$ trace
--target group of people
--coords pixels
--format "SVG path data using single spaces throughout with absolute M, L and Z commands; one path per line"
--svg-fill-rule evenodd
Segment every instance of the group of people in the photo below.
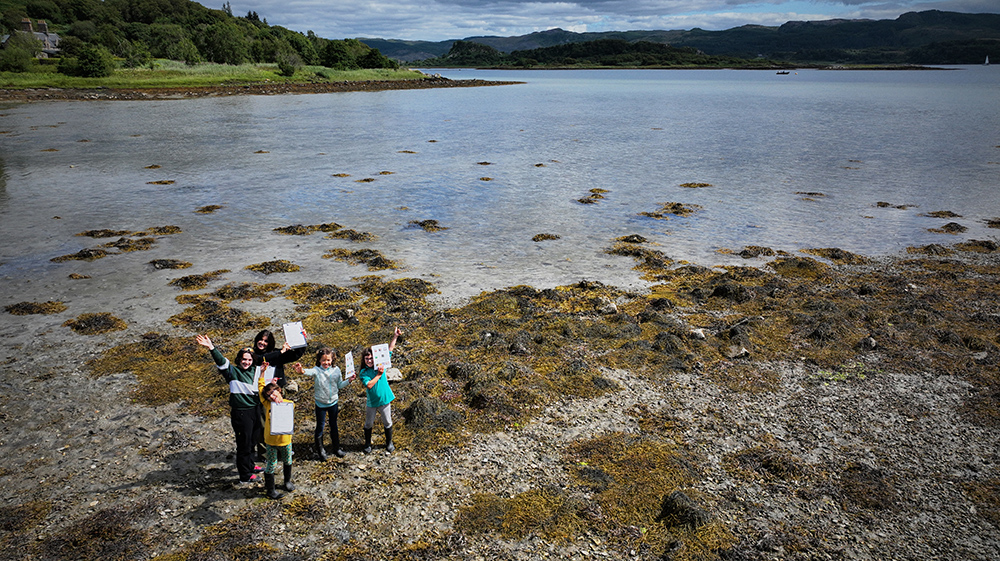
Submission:
M 272 434 L 271 403 L 285 403 L 283 391 L 288 382 L 283 368 L 289 364 L 299 374 L 314 378 L 314 396 L 316 419 L 314 439 L 318 457 L 325 461 L 328 457 L 322 441 L 328 419 L 334 453 L 340 458 L 346 455 L 340 445 L 338 421 L 339 405 L 339 391 L 354 381 L 354 376 L 344 377 L 339 367 L 333 365 L 338 359 L 336 350 L 326 347 L 317 350 L 314 368 L 304 368 L 297 362 L 306 348 L 292 349 L 287 342 L 279 350 L 275 350 L 274 334 L 264 329 L 255 338 L 252 346 L 240 349 L 230 363 L 206 335 L 196 335 L 196 342 L 208 349 L 217 369 L 229 386 L 230 417 L 236 444 L 236 464 L 240 483 L 249 485 L 259 480 L 258 474 L 262 472 L 268 498 L 280 498 L 274 482 L 277 464 L 282 463 L 285 490 L 293 492 L 292 469 L 292 434 Z M 372 434 L 376 417 L 381 420 L 385 431 L 385 447 L 388 452 L 394 452 L 391 404 L 395 397 L 388 383 L 383 364 L 376 367 L 372 347 L 367 347 L 362 355 L 361 366 L 357 375 L 364 387 L 367 395 L 364 428 L 365 443 L 363 452 L 372 452 Z M 262 445 L 264 468 L 255 466 L 254 450 Z M 390 355 L 402 333 L 397 326 L 388 345 Z

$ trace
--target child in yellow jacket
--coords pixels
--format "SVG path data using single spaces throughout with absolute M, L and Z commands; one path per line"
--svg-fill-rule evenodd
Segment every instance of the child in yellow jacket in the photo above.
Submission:
M 264 471 L 265 487 L 268 498 L 275 499 L 282 497 L 275 489 L 275 473 L 279 459 L 283 464 L 284 488 L 290 492 L 295 490 L 292 480 L 292 434 L 271 435 L 271 403 L 284 403 L 281 387 L 275 382 L 265 383 L 265 377 L 261 375 L 258 382 L 260 399 L 265 412 L 264 437 L 266 451 Z M 266 369 L 266 364 L 262 371 Z

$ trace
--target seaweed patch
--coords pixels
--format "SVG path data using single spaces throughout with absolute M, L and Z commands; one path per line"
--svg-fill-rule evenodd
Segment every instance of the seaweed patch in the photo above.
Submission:
M 347 262 L 353 265 L 362 264 L 366 264 L 369 270 L 376 270 L 397 269 L 401 266 L 397 263 L 384 257 L 379 251 L 372 249 L 362 249 L 353 251 L 341 248 L 336 248 L 325 253 L 322 258 Z
M 449 228 L 440 225 L 437 220 L 429 219 L 427 220 L 421 220 L 423 221 L 414 220 L 410 221 L 408 225 L 413 225 L 419 227 L 424 230 L 428 232 L 434 232 L 446 230 Z
M 274 260 L 246 266 L 245 269 L 261 273 L 267 275 L 279 273 L 289 273 L 299 271 L 301 267 L 286 260 Z
M 168 282 L 169 285 L 178 287 L 184 290 L 198 290 L 207 287 L 208 283 L 220 277 L 224 274 L 231 271 L 224 269 L 209 272 L 197 275 L 189 275 L 174 279 Z
M 127 328 L 127 324 L 122 320 L 109 313 L 103 312 L 101 313 L 86 313 L 63 323 L 63 325 L 71 328 L 74 332 L 85 335 L 94 335 L 123 330 Z
M 15 304 L 5 306 L 5 311 L 13 315 L 48 315 L 60 313 L 66 310 L 67 306 L 63 302 L 55 301 L 48 301 L 43 303 L 33 302 L 22 302 Z

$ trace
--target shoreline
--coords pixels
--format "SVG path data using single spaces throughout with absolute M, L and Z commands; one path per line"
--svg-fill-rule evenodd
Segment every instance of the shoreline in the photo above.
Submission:
M 14 461 L 0 468 L 8 482 L 2 494 L 6 543 L 19 559 L 106 558 L 124 552 L 132 559 L 202 559 L 199 552 L 214 549 L 250 551 L 264 558 L 397 558 L 406 551 L 428 559 L 614 558 L 653 561 L 674 550 L 678 559 L 780 559 L 988 559 L 1000 544 L 998 497 L 988 491 L 1000 478 L 1000 465 L 994 449 L 1000 426 L 962 413 L 991 382 L 975 379 L 965 367 L 995 373 L 996 337 L 959 335 L 1000 320 L 995 305 L 971 301 L 965 287 L 979 284 L 978 294 L 994 294 L 1000 250 L 949 250 L 927 246 L 923 252 L 830 267 L 827 277 L 800 280 L 801 268 L 774 274 L 769 266 L 735 268 L 729 273 L 707 273 L 693 266 L 677 270 L 677 280 L 702 296 L 670 305 L 655 294 L 626 294 L 605 301 L 599 282 L 574 285 L 584 309 L 564 314 L 565 299 L 549 313 L 566 326 L 535 337 L 572 333 L 567 342 L 600 347 L 608 329 L 623 339 L 640 327 L 653 342 L 633 352 L 676 356 L 662 366 L 617 366 L 599 351 L 592 356 L 606 390 L 594 395 L 561 395 L 520 423 L 485 432 L 469 424 L 452 427 L 465 441 L 424 451 L 412 440 L 421 420 L 404 412 L 438 383 L 460 394 L 487 379 L 458 371 L 419 373 L 405 363 L 433 349 L 433 340 L 416 334 L 418 324 L 443 338 L 455 335 L 434 325 L 459 311 L 437 306 L 412 318 L 395 357 L 407 378 L 395 384 L 394 418 L 401 426 L 395 454 L 384 452 L 377 429 L 373 454 L 360 454 L 364 396 L 356 385 L 341 391 L 340 433 L 347 456 L 322 462 L 313 456 L 311 393 L 307 385 L 291 399 L 303 405 L 295 423 L 295 491 L 276 501 L 264 501 L 261 486 L 236 486 L 228 418 L 190 414 L 190 402 L 147 406 L 134 401 L 146 382 L 127 370 L 98 377 L 83 362 L 101 357 L 104 345 L 191 339 L 190 329 L 164 326 L 164 335 L 112 333 L 98 338 L 76 336 L 56 321 L 48 332 L 11 338 L 4 376 L 2 447 Z M 632 525 L 612 508 L 618 488 L 623 505 L 665 481 L 679 490 L 697 533 L 662 526 L 662 520 Z M 897 316 L 835 370 L 807 358 L 810 347 L 838 345 L 847 337 L 840 329 L 900 305 Z M 946 323 L 952 304 L 979 310 L 939 343 L 909 349 L 903 337 L 922 322 Z M 510 335 L 496 329 L 482 306 L 469 306 L 453 325 L 482 323 L 459 339 L 485 352 Z M 782 313 L 816 332 L 801 335 L 803 348 L 778 358 L 771 351 L 785 342 L 764 336 Z M 522 287 L 491 292 L 497 303 L 518 299 L 522 308 L 557 303 L 558 289 Z M 726 357 L 704 366 L 683 357 L 717 344 Z M 727 311 L 702 329 L 686 332 L 709 310 Z M 213 370 L 210 360 L 192 345 L 195 369 Z M 272 318 L 292 305 L 279 298 L 266 305 Z M 502 344 L 498 352 L 512 362 L 524 352 Z M 536 385 L 531 374 L 516 381 L 521 392 Z M 540 353 L 537 339 L 523 342 L 530 354 Z M 227 356 L 246 334 L 224 344 Z M 757 317 L 753 302 L 769 302 Z M 718 544 L 712 555 L 694 548 Z M 937 286 L 937 269 L 949 271 Z
M 184 87 L 130 88 L 89 88 L 85 89 L 51 88 L 0 89 L 0 102 L 67 101 L 120 100 L 126 101 L 180 99 L 242 95 L 285 95 L 371 91 L 382 91 L 447 88 L 482 87 L 523 84 L 517 81 L 499 81 L 475 79 L 457 80 L 435 77 L 416 80 L 382 80 L 348 81 L 321 83 L 263 83 Z

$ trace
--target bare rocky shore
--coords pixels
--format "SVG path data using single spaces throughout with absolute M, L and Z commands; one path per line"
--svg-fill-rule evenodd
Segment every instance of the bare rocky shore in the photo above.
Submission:
M 107 333 L 100 344 L 55 325 L 45 337 L 25 336 L 7 320 L 0 437 L 3 476 L 0 559 L 679 559 L 989 560 L 1000 551 L 1000 467 L 997 381 L 1000 255 L 995 245 L 980 243 L 973 252 L 927 246 L 912 256 L 829 266 L 795 257 L 796 272 L 736 267 L 720 274 L 690 266 L 660 276 L 671 296 L 626 294 L 585 282 L 565 290 L 510 289 L 463 309 L 431 310 L 406 302 L 395 314 L 409 325 L 398 356 L 405 379 L 395 384 L 394 416 L 402 434 L 392 455 L 378 446 L 369 456 L 360 452 L 363 397 L 356 385 L 341 392 L 341 433 L 348 456 L 319 462 L 311 447 L 312 414 L 308 384 L 292 398 L 301 404 L 295 440 L 295 490 L 277 501 L 265 500 L 261 487 L 236 485 L 231 432 L 225 414 L 195 415 L 196 402 L 143 404 L 149 383 L 124 366 L 118 373 L 95 372 L 95 362 L 117 345 L 180 345 L 208 385 L 215 383 L 208 358 L 190 341 L 192 331 L 161 326 L 162 334 Z M 427 371 L 425 358 L 462 330 L 460 348 L 482 359 L 478 369 L 453 358 L 446 371 Z M 552 331 L 519 323 L 529 338 L 504 329 L 500 311 L 512 304 L 559 324 Z M 588 387 L 581 390 L 562 377 L 565 393 L 520 394 L 567 369 L 587 370 Z M 571 357 L 550 375 L 538 361 L 532 373 L 515 363 L 547 352 Z M 492 356 L 500 356 L 497 378 L 484 378 Z M 282 317 L 290 303 L 271 300 L 272 317 Z M 323 316 L 346 327 L 351 313 Z M 239 332 L 229 349 L 249 339 Z M 778 331 L 782 317 L 795 327 Z

